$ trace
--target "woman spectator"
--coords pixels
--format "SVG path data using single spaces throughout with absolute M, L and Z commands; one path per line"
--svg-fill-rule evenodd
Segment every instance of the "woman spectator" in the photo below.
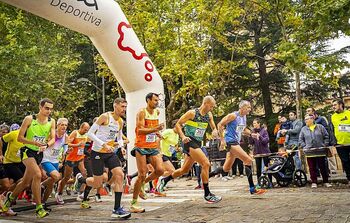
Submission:
M 323 182 L 325 187 L 329 187 L 333 186 L 328 182 L 328 176 L 325 159 L 326 159 L 327 150 L 320 148 L 328 146 L 329 142 L 329 137 L 328 133 L 324 127 L 319 124 L 315 124 L 315 118 L 313 114 L 309 114 L 305 116 L 305 124 L 307 125 L 302 128 L 299 137 L 299 145 L 303 150 L 305 154 L 309 168 L 310 175 L 312 183 L 311 188 L 317 188 L 317 171 L 316 166 L 318 165 L 322 176 Z
M 254 145 L 253 146 L 253 153 L 254 155 L 265 154 L 271 153 L 269 147 L 269 136 L 267 130 L 261 126 L 261 122 L 260 120 L 256 118 L 253 122 L 253 128 L 254 128 L 249 139 L 250 144 Z M 262 162 L 263 160 L 265 166 L 267 166 L 269 162 L 269 160 L 267 156 L 263 156 L 265 157 L 255 157 L 257 169 L 257 178 L 258 180 L 261 175 L 262 166 Z M 269 178 L 272 183 L 272 177 L 273 176 L 269 175 Z

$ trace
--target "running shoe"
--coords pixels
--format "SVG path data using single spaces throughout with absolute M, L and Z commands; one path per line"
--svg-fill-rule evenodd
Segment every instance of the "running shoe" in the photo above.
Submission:
M 80 207 L 84 209 L 90 209 L 91 207 L 88 202 L 89 201 L 82 201 Z
M 55 196 L 57 204 L 62 205 L 64 204 L 64 201 L 62 195 L 59 195 L 57 192 Z
M 84 192 L 79 194 L 78 193 L 76 200 L 79 201 L 83 201 L 84 197 Z
M 126 210 L 122 207 L 119 207 L 116 211 L 115 208 L 112 212 L 112 213 L 111 217 L 114 218 L 119 218 L 126 219 L 131 217 L 131 213 Z
M 153 194 L 157 197 L 166 197 L 166 194 L 158 191 L 155 189 L 154 188 Z
M 261 195 L 267 192 L 268 191 L 257 186 L 255 187 L 250 187 L 250 193 L 253 195 Z
M 200 185 L 198 185 L 193 189 L 197 190 L 198 189 L 202 189 L 202 186 Z
M 209 203 L 211 204 L 220 202 L 222 199 L 222 197 L 214 195 L 214 194 L 211 193 L 205 197 L 205 200 Z
M 316 183 L 312 183 L 311 188 L 317 188 L 317 184 Z
M 42 207 L 37 210 L 36 211 L 36 216 L 39 218 L 43 218 L 49 215 L 50 214 L 46 211 L 45 211 L 43 207 Z
M 80 173 L 79 172 L 76 176 L 75 181 L 73 187 L 75 191 L 80 191 L 80 188 L 82 184 L 80 180 L 82 179 L 80 178 L 83 178 L 82 174 Z
M 45 202 L 43 205 L 44 210 L 48 212 L 51 212 L 52 210 L 53 209 L 49 208 L 47 204 Z
M 165 178 L 161 179 L 157 186 L 157 191 L 160 192 L 164 192 L 165 183 L 164 179 Z
M 130 210 L 131 213 L 141 213 L 145 212 L 145 209 L 139 206 L 137 201 L 135 202 L 132 201 L 131 203 Z
M 324 185 L 327 189 L 328 188 L 332 187 L 332 184 L 328 183 L 324 183 Z
M 12 197 L 11 199 L 12 192 L 10 192 L 6 194 L 6 199 L 2 206 L 2 212 L 4 212 L 4 213 L 9 211 L 11 204 L 12 203 L 14 199 Z
M 144 200 L 148 199 L 147 198 L 147 195 L 145 191 L 145 187 L 144 189 L 145 185 L 144 182 L 141 186 L 141 191 L 140 189 L 139 197 Z
M 66 194 L 69 196 L 71 196 L 72 192 L 71 187 L 67 186 L 66 187 Z
M 96 194 L 95 197 L 95 201 L 98 202 L 102 202 L 101 195 L 100 194 Z
M 3 212 L 2 211 L 1 216 L 9 216 L 7 217 L 13 216 L 17 216 L 17 214 L 18 213 L 14 212 L 10 207 L 7 212 Z

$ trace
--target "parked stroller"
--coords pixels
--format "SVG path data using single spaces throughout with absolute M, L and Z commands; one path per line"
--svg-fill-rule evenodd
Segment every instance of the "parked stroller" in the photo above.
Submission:
M 304 187 L 307 183 L 307 177 L 305 171 L 298 169 L 297 171 L 294 162 L 294 158 L 293 158 L 298 151 L 297 146 L 293 146 L 291 147 L 287 147 L 285 152 L 282 154 L 279 153 L 278 155 L 269 156 L 270 161 L 268 167 L 263 170 L 261 175 L 258 180 L 260 187 L 265 189 L 269 187 L 273 183 L 268 179 L 268 174 L 271 174 L 276 180 L 278 185 L 282 187 L 287 187 L 292 183 L 300 187 Z

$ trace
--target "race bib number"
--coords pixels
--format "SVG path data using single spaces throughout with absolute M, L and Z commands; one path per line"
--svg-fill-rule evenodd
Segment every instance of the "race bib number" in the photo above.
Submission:
M 237 132 L 242 133 L 244 131 L 245 127 L 245 125 L 238 125 L 236 129 Z
M 53 149 L 52 150 L 51 156 L 55 156 L 55 157 L 59 155 L 60 151 L 61 150 Z
M 348 124 L 339 124 L 338 128 L 339 132 L 346 132 L 350 133 L 350 125 Z
M 84 155 L 84 148 L 78 148 L 77 155 L 82 156 L 80 155 Z
M 146 137 L 146 142 L 151 143 L 156 141 L 156 134 L 152 133 L 153 134 L 147 134 Z
M 204 135 L 206 130 L 204 129 L 196 129 L 194 135 L 196 137 L 200 137 L 201 139 Z
M 46 137 L 44 136 L 34 136 L 33 139 L 33 141 L 38 142 L 42 144 L 46 144 Z
M 114 141 L 115 137 L 116 139 L 117 132 L 113 131 L 111 131 L 107 137 L 107 140 L 110 141 Z
M 174 153 L 175 149 L 175 146 L 170 145 L 169 150 L 171 153 Z

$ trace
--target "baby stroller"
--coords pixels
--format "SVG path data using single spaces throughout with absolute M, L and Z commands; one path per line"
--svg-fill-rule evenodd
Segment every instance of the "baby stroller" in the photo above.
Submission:
M 271 174 L 276 180 L 278 185 L 282 187 L 287 187 L 292 183 L 298 186 L 298 187 L 302 187 L 306 185 L 307 181 L 306 173 L 302 170 L 295 168 L 294 158 L 293 158 L 298 151 L 296 146 L 286 147 L 286 152 L 282 154 L 270 156 L 269 158 L 270 160 L 268 167 L 263 170 L 261 175 L 258 180 L 260 187 L 265 189 L 269 187 L 273 183 L 268 179 L 268 174 Z

